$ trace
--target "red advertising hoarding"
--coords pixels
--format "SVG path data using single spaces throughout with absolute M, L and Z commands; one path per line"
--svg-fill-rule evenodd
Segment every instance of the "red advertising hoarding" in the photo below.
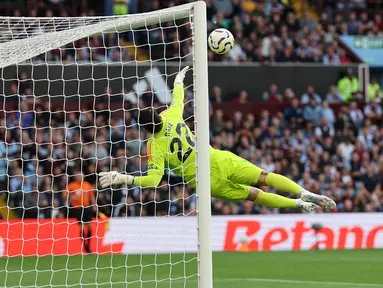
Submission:
M 276 215 L 230 216 L 213 216 L 212 221 L 212 243 L 213 251 L 264 251 L 287 250 L 332 249 L 350 249 L 383 248 L 383 213 L 352 213 L 348 214 L 310 214 Z M 114 218 L 104 221 L 96 220 L 92 223 L 93 231 L 91 242 L 91 251 L 97 254 L 119 253 L 128 254 L 181 253 L 192 253 L 197 251 L 198 237 L 196 217 L 148 217 Z M 75 220 L 60 219 L 46 220 L 0 221 L 0 256 L 59 255 L 74 255 L 84 253 L 80 236 L 80 228 Z M 313 229 L 313 224 L 319 224 L 323 227 L 318 231 Z

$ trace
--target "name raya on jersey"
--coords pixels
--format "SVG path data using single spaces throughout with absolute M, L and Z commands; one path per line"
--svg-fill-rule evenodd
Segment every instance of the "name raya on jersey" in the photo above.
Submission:
M 169 168 L 178 176 L 183 177 L 186 182 L 193 187 L 195 186 L 195 177 L 196 173 L 195 160 L 195 144 L 194 137 L 189 128 L 185 123 L 183 119 L 184 101 L 184 92 L 182 84 L 175 84 L 173 92 L 173 100 L 171 106 L 160 114 L 163 122 L 163 126 L 160 132 L 154 134 L 147 144 L 148 162 L 148 175 L 136 177 L 134 182 L 135 186 L 146 187 L 157 187 L 163 177 L 165 168 Z

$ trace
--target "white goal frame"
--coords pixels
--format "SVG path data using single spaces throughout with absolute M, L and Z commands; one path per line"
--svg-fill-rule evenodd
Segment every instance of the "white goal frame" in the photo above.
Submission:
M 8 41 L 5 34 L 0 41 L 0 68 L 22 63 L 36 56 L 93 34 L 101 32 L 106 33 L 123 31 L 174 20 L 187 18 L 191 19 L 191 25 L 193 46 L 193 75 L 195 99 L 194 103 L 196 150 L 196 165 L 197 169 L 196 190 L 197 208 L 196 206 L 198 238 L 198 253 L 197 257 L 198 267 L 198 288 L 213 288 L 212 265 L 211 229 L 210 163 L 209 128 L 208 68 L 207 41 L 206 4 L 203 0 L 192 3 L 142 14 L 105 17 L 99 17 L 100 21 L 96 21 L 92 24 L 84 26 L 80 22 L 88 17 L 72 18 L 73 22 L 68 22 L 69 29 L 61 28 L 52 32 L 34 35 L 27 38 L 20 37 L 20 40 L 15 34 L 16 40 Z M 39 22 L 45 18 L 33 18 L 28 20 Z M 14 18 L 14 21 L 23 21 L 29 18 Z M 11 17 L 1 17 L 4 22 Z
M 194 4 L 194 46 L 193 56 L 194 66 L 194 82 L 195 92 L 196 146 L 197 184 L 196 188 L 197 198 L 198 243 L 199 281 L 199 288 L 209 288 L 213 287 L 212 264 L 211 229 L 211 211 L 210 176 L 209 118 L 208 78 L 207 36 L 206 11 L 206 2 L 199 1 Z

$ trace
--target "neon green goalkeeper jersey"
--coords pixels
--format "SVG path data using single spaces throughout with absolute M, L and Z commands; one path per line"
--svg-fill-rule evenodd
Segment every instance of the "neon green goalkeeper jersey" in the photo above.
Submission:
M 195 145 L 194 136 L 183 120 L 184 100 L 184 93 L 183 84 L 175 84 L 173 92 L 173 99 L 170 107 L 160 114 L 163 124 L 161 131 L 153 135 L 147 144 L 148 162 L 148 176 L 143 176 L 135 177 L 134 185 L 141 187 L 157 187 L 163 177 L 165 168 L 171 169 L 176 175 L 184 178 L 185 182 L 195 188 L 195 177 L 196 173 L 195 160 Z

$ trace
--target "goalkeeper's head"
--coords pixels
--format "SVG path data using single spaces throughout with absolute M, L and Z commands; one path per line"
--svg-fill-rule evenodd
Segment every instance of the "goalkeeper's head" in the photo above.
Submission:
M 147 131 L 152 134 L 155 134 L 161 131 L 163 123 L 161 118 L 159 114 L 154 109 L 150 108 L 147 108 L 140 110 L 137 117 L 138 123 L 141 126 Z

